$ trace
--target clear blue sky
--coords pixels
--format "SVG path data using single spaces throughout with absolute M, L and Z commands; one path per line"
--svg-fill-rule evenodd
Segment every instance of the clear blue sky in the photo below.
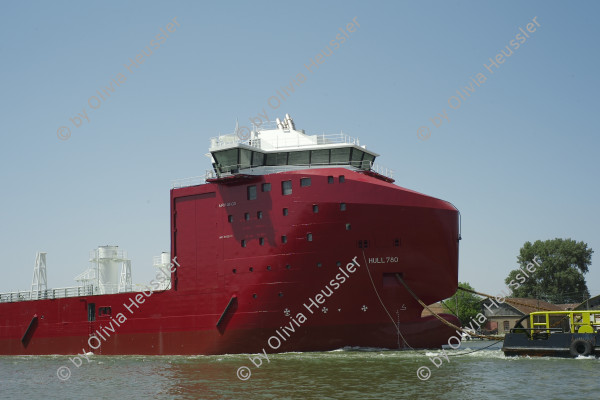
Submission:
M 210 166 L 206 154 L 210 137 L 233 130 L 237 117 L 242 125 L 265 108 L 271 120 L 290 112 L 298 127 L 313 133 L 345 131 L 381 155 L 379 162 L 395 170 L 398 185 L 453 202 L 462 214 L 462 239 L 460 251 L 460 279 L 485 292 L 499 293 L 524 241 L 561 237 L 584 241 L 600 252 L 598 171 L 600 85 L 599 76 L 600 2 L 541 1 L 287 2 L 161 2 L 135 1 L 58 2 L 2 1 L 0 16 L 1 91 L 0 198 L 0 291 L 29 289 L 36 251 L 47 251 L 49 287 L 74 286 L 73 277 L 87 268 L 88 252 L 99 245 L 116 244 L 128 251 L 133 264 L 134 283 L 147 283 L 153 275 L 151 257 L 169 249 L 169 190 L 174 179 L 202 175 Z M 304 67 L 355 17 L 360 27 L 312 73 Z M 535 16 L 539 26 L 492 74 L 485 67 Z M 175 19 L 179 25 L 131 74 L 125 66 Z M 276 111 L 266 101 L 302 73 L 305 79 Z M 600 294 L 597 252 L 586 281 L 593 294 Z M 459 107 L 452 110 L 447 100 L 465 86 L 470 86 Z M 112 83 L 101 104 L 87 100 Z M 63 141 L 56 136 L 60 126 L 70 127 L 71 138 Z M 429 119 L 445 112 L 448 119 L 437 128 Z M 427 125 L 432 136 L 420 141 L 417 129 Z M 71 120 L 79 113 L 88 115 L 77 128 Z M 487 79 L 477 87 L 472 81 L 481 72 Z

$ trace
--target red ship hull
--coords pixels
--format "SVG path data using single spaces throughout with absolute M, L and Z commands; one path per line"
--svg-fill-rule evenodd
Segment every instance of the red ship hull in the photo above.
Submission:
M 429 304 L 449 297 L 457 290 L 459 223 L 459 212 L 449 203 L 402 188 L 371 175 L 340 168 L 322 168 L 258 176 L 244 175 L 171 191 L 171 252 L 178 264 L 171 276 L 171 289 L 159 292 L 128 293 L 0 303 L 0 354 L 74 354 L 91 351 L 97 354 L 211 354 L 330 350 L 350 346 L 399 349 L 438 347 L 456 332 L 433 317 L 421 318 L 422 308 L 397 279 L 398 273 L 420 299 Z M 94 304 L 94 310 L 110 308 L 110 314 L 88 316 L 89 304 Z M 291 194 L 282 194 L 282 181 L 291 181 Z M 310 186 L 301 186 L 300 178 L 310 178 Z M 261 191 L 264 183 L 271 183 L 271 191 Z M 456 317 L 444 315 L 451 323 L 458 324 Z M 250 194 L 249 186 L 256 186 L 256 198 Z

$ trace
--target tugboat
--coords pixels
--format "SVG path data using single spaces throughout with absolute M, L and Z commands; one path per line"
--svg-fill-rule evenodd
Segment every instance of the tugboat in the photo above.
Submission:
M 502 350 L 506 356 L 548 356 L 574 358 L 581 356 L 600 355 L 600 310 L 583 310 L 579 311 L 548 311 L 534 312 L 520 319 L 505 337 Z M 521 323 L 529 317 L 529 328 L 525 328 Z

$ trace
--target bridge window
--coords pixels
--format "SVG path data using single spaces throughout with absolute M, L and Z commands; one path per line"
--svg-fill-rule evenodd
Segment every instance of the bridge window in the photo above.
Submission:
M 310 161 L 312 165 L 326 165 L 330 164 L 330 151 L 331 150 L 328 149 L 324 150 L 312 150 L 311 153 L 311 161 Z
M 351 148 L 347 147 L 348 148 L 337 148 L 331 149 L 331 159 L 330 163 L 333 164 L 348 164 L 350 160 L 350 152 Z
M 282 195 L 291 195 L 292 193 L 292 181 L 290 180 L 286 181 L 282 181 Z
M 244 149 L 240 149 L 240 160 L 239 165 L 240 163 L 240 168 L 249 168 L 251 163 L 251 157 L 252 155 L 250 150 Z
M 309 151 L 294 151 L 296 152 L 291 152 L 289 153 L 288 164 L 291 165 L 308 165 L 309 163 L 309 159 L 310 155 Z
M 256 152 L 252 152 L 252 166 L 263 166 L 264 164 L 264 153 Z

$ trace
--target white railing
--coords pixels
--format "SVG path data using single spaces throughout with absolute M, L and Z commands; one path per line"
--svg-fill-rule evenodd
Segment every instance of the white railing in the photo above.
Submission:
M 21 291 L 4 293 L 0 293 L 0 303 L 8 302 L 29 301 L 34 300 L 51 299 L 82 296 L 86 296 L 100 294 L 98 289 L 91 286 L 78 286 L 76 287 L 71 287 L 51 289 L 40 291 Z
M 322 146 L 340 144 L 350 144 L 360 146 L 360 142 L 358 138 L 347 135 L 342 132 L 337 134 L 306 135 L 302 136 L 298 134 L 294 137 L 288 137 L 281 135 L 276 136 L 275 141 L 266 141 L 256 137 L 251 138 L 257 134 L 255 132 L 251 134 L 247 134 L 248 138 L 243 138 L 234 133 L 211 138 L 210 141 L 210 149 L 212 150 L 239 145 L 239 144 L 265 150 L 272 150 L 296 148 Z

